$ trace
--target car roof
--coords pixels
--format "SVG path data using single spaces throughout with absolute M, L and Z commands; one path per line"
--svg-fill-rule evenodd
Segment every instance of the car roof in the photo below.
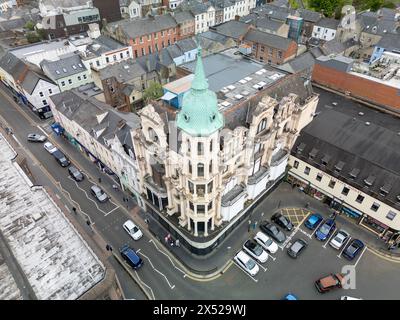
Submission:
M 355 240 L 352 240 L 351 245 L 356 244 L 359 246 L 363 246 L 364 244 L 361 240 L 357 239 L 353 239 Z
M 97 191 L 95 190 L 101 191 L 101 188 L 100 187 L 96 185 L 92 185 L 91 188 L 92 190 Z
M 132 248 L 128 247 L 124 247 L 123 253 L 131 260 L 135 263 L 139 262 L 140 258 Z
M 264 242 L 268 240 L 269 238 L 268 236 L 263 233 L 264 232 L 259 231 L 258 233 L 257 231 L 256 237 L 258 238 Z
M 308 219 L 310 221 L 315 221 L 322 218 L 322 216 L 320 214 L 316 213 L 312 214 Z
M 250 260 L 250 258 L 245 252 L 241 251 L 237 254 L 237 257 L 245 263 L 246 262 L 249 260 Z
M 136 225 L 132 222 L 134 221 L 128 220 L 124 223 L 124 227 L 125 226 L 130 229 L 134 228 Z

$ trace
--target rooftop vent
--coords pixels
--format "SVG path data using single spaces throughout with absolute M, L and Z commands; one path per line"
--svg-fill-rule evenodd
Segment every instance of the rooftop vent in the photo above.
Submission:
M 305 150 L 306 145 L 305 143 L 300 143 L 297 147 L 296 151 L 298 152 L 296 153 L 300 153 Z
M 251 77 L 245 77 L 244 80 L 249 81 L 253 80 L 252 79 Z
M 383 185 L 380 189 L 380 194 L 383 196 L 387 195 L 390 191 L 392 187 L 393 186 L 389 183 L 385 183 L 384 186 Z
M 234 90 L 236 87 L 232 85 L 230 85 L 226 87 L 230 90 Z
M 75 65 L 71 66 L 74 67 L 72 68 L 76 70 L 76 66 Z
M 369 122 L 365 122 L 365 125 L 369 126 L 371 123 Z
M 67 73 L 67 71 L 64 67 L 63 69 L 63 72 L 66 73 Z
M 322 164 L 326 166 L 326 164 L 327 166 L 331 158 L 331 156 L 327 155 L 325 155 L 321 160 Z
M 243 96 L 239 94 L 237 94 L 236 96 L 235 94 L 235 99 L 239 100 L 243 98 Z
M 57 73 L 55 74 L 60 74 L 60 71 L 58 70 L 54 71 Z
M 309 154 L 309 156 L 311 159 L 315 158 L 316 154 L 317 156 L 318 150 L 319 149 L 313 148 Z

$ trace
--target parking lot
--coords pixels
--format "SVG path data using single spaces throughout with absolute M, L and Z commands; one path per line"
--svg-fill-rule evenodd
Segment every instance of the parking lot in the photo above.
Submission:
M 332 273 L 342 272 L 343 266 L 353 266 L 357 269 L 358 264 L 363 258 L 367 249 L 366 245 L 353 261 L 346 260 L 342 255 L 343 251 L 353 238 L 350 231 L 350 237 L 338 251 L 329 245 L 329 241 L 335 236 L 338 230 L 346 227 L 336 221 L 336 229 L 326 241 L 319 241 L 315 236 L 316 231 L 323 222 L 322 220 L 314 230 L 309 229 L 303 224 L 312 213 L 308 210 L 292 208 L 285 208 L 280 210 L 281 213 L 290 219 L 294 226 L 291 232 L 285 231 L 280 227 L 287 237 L 283 244 L 278 245 L 279 249 L 275 254 L 269 256 L 268 260 L 263 264 L 256 262 L 259 266 L 259 271 L 254 277 L 243 270 L 237 263 L 233 262 L 234 268 L 239 269 L 241 273 L 253 284 L 258 286 L 262 283 L 266 283 L 266 287 L 272 287 L 281 291 L 281 297 L 290 292 L 296 295 L 296 291 L 301 292 L 300 299 L 336 299 L 343 295 L 353 296 L 348 290 L 341 289 L 333 290 L 323 295 L 318 293 L 314 285 L 315 280 Z M 297 259 L 294 259 L 287 254 L 287 249 L 299 238 L 307 242 L 307 246 L 301 253 Z M 269 295 L 267 289 L 262 299 L 275 299 L 280 298 L 275 295 Z M 260 231 L 259 227 L 255 232 Z

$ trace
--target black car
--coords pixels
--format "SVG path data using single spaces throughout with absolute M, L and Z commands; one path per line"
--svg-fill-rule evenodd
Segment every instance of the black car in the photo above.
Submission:
M 75 181 L 79 182 L 83 180 L 84 178 L 83 174 L 75 167 L 74 166 L 70 166 L 68 169 L 68 171 L 70 175 Z
M 289 219 L 280 213 L 278 212 L 272 216 L 271 220 L 281 227 L 289 231 L 290 231 L 293 229 L 293 225 Z
M 290 247 L 287 251 L 288 255 L 292 257 L 293 258 L 297 258 L 303 250 L 304 249 L 307 247 L 307 243 L 305 240 L 301 239 L 297 239 Z
M 271 223 L 267 221 L 263 221 L 260 225 L 260 228 L 263 232 L 271 237 L 279 243 L 283 243 L 286 239 L 286 236 L 278 227 Z
M 60 165 L 63 167 L 67 167 L 70 163 L 69 159 L 68 159 L 61 151 L 57 150 L 56 151 L 52 153 L 52 154 Z
M 128 246 L 129 245 L 125 245 L 120 249 L 120 253 L 121 255 L 128 264 L 134 269 L 138 269 L 143 265 L 143 261 L 138 255 L 136 251 Z

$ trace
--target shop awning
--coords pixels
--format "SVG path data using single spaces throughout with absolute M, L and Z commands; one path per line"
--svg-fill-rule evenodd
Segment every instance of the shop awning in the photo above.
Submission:
M 161 99 L 164 100 L 169 101 L 175 98 L 177 95 L 170 92 L 166 92 L 162 97 Z

